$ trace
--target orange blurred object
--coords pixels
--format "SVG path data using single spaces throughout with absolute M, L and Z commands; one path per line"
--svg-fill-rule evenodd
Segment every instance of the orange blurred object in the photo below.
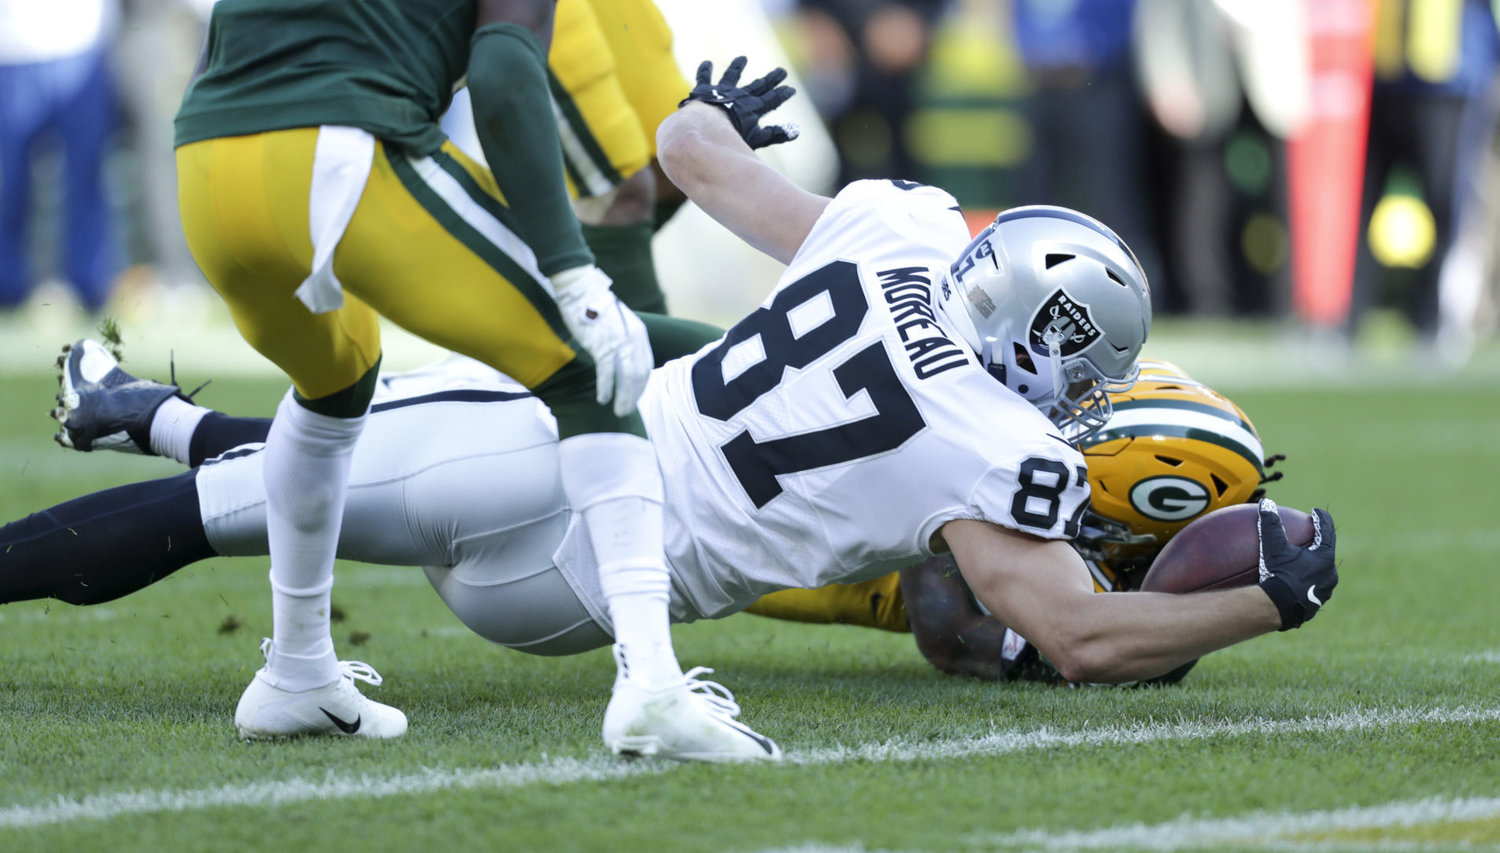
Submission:
M 1308 119 L 1288 143 L 1289 218 L 1291 232 L 1294 312 L 1307 324 L 1331 329 L 1344 324 L 1349 314 L 1359 233 L 1360 208 L 1373 71 L 1373 5 L 1365 0 L 1307 0 L 1313 92 Z
M 972 237 L 976 235 L 983 229 L 993 222 L 1000 211 L 996 210 L 976 209 L 974 210 L 965 210 L 964 215 Z

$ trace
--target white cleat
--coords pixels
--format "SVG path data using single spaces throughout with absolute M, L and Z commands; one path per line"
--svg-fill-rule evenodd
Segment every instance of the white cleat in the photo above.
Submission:
M 713 670 L 698 666 L 688 671 L 678 683 L 656 688 L 646 688 L 628 679 L 623 662 L 605 715 L 602 732 L 605 743 L 615 754 L 630 758 L 653 756 L 675 760 L 720 763 L 782 760 L 782 752 L 775 743 L 734 719 L 741 712 L 731 693 L 717 682 L 697 680 L 696 676 Z M 615 646 L 616 658 L 621 658 L 620 646 Z
M 362 695 L 353 683 L 356 678 L 378 687 L 383 679 L 366 663 L 355 661 L 339 661 L 341 676 L 329 685 L 300 692 L 290 692 L 275 686 L 265 667 L 260 670 L 242 696 L 236 709 L 235 722 L 239 737 L 244 740 L 266 740 L 312 735 L 328 735 L 394 739 L 404 734 L 408 727 L 407 718 L 400 710 L 374 701 Z M 270 654 L 270 640 L 262 642 L 262 653 Z

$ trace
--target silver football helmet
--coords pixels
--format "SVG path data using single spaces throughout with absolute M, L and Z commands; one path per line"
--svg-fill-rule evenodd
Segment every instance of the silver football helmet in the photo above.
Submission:
M 944 277 L 938 300 L 940 309 L 949 317 L 992 375 L 1044 412 L 1071 442 L 1098 431 L 1112 413 L 1108 393 L 1128 390 L 1138 374 L 1137 358 L 1150 329 L 1151 307 L 1147 277 L 1131 250 L 1106 225 L 1070 209 L 1052 206 L 1025 206 L 1004 211 L 969 244 Z

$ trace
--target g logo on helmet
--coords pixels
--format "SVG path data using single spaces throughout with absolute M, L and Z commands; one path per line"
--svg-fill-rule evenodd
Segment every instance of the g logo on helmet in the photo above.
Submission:
M 1131 488 L 1129 495 L 1130 504 L 1139 513 L 1149 519 L 1165 522 L 1177 522 L 1187 520 L 1204 512 L 1210 505 L 1211 495 L 1208 489 L 1196 480 L 1174 476 L 1158 476 L 1144 479 Z

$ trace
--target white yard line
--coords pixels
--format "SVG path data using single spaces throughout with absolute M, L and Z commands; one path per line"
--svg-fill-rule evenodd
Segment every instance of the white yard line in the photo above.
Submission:
M 296 778 L 193 790 L 163 789 L 106 793 L 73 798 L 62 796 L 48 803 L 0 805 L 0 828 L 20 828 L 148 813 L 181 812 L 224 807 L 267 807 L 306 802 L 424 794 L 449 789 L 495 789 L 537 784 L 562 785 L 663 772 L 674 766 L 668 763 L 626 763 L 604 755 L 584 760 L 555 759 L 483 769 L 434 769 L 416 773 L 354 776 L 331 774 L 321 779 Z M 1223 723 L 1163 722 L 1134 726 L 1106 726 L 1075 732 L 1049 730 L 1003 731 L 977 737 L 931 742 L 892 741 L 789 752 L 786 760 L 789 765 L 816 766 L 862 761 L 954 760 L 997 756 L 1043 749 L 1136 745 L 1155 742 L 1218 739 L 1229 737 L 1370 730 L 1427 724 L 1448 725 L 1500 720 L 1500 707 L 1484 708 L 1358 710 L 1332 715 L 1289 720 L 1257 719 Z
M 294 778 L 194 790 L 165 789 L 121 792 L 71 799 L 60 796 L 53 802 L 35 806 L 12 806 L 0 808 L 0 829 L 50 825 L 85 819 L 107 819 L 125 815 L 192 811 L 224 807 L 271 807 L 318 801 L 414 795 L 452 789 L 501 789 L 536 784 L 559 785 L 576 782 L 601 781 L 661 772 L 668 766 L 644 762 L 628 764 L 613 757 L 586 760 L 560 759 L 521 765 L 504 765 L 490 769 L 432 769 L 410 774 L 342 776 L 331 774 L 323 779 Z
M 1004 834 L 975 834 L 960 839 L 955 846 L 972 849 L 1050 851 L 1127 850 L 1169 851 L 1224 846 L 1282 851 L 1428 851 L 1471 849 L 1463 841 L 1426 841 L 1394 837 L 1370 839 L 1340 837 L 1340 833 L 1413 829 L 1500 818 L 1500 798 L 1458 799 L 1428 798 L 1316 812 L 1254 812 L 1222 818 L 1194 818 L 1188 815 L 1166 823 L 1119 825 L 1091 831 L 1061 831 L 1044 828 Z M 831 845 L 811 843 L 763 850 L 758 853 L 868 853 L 864 845 Z M 897 853 L 881 847 L 879 853 Z
M 1184 817 L 1167 823 L 1122 825 L 1083 832 L 1063 832 L 1047 829 L 966 838 L 964 843 L 991 849 L 1020 849 L 1062 851 L 1136 849 L 1163 851 L 1219 845 L 1242 845 L 1281 850 L 1320 849 L 1369 849 L 1394 850 L 1450 849 L 1463 846 L 1450 841 L 1428 845 L 1415 838 L 1409 842 L 1397 839 L 1363 842 L 1355 839 L 1327 838 L 1328 833 L 1409 828 L 1500 818 L 1500 798 L 1452 799 L 1429 798 L 1325 811 L 1293 813 L 1254 812 L 1233 817 L 1207 819 Z
M 916 743 L 891 742 L 802 751 L 787 756 L 787 762 L 810 765 L 839 763 L 856 760 L 901 761 L 990 756 L 1048 748 L 1134 745 L 1162 741 L 1204 740 L 1251 735 L 1330 732 L 1400 727 L 1422 724 L 1456 724 L 1500 720 L 1500 708 L 1357 710 L 1334 715 L 1290 720 L 1256 719 L 1222 723 L 1164 722 L 1132 727 L 1107 726 L 1076 732 L 1061 732 L 1045 729 L 1023 732 L 1000 732 L 972 739 Z

